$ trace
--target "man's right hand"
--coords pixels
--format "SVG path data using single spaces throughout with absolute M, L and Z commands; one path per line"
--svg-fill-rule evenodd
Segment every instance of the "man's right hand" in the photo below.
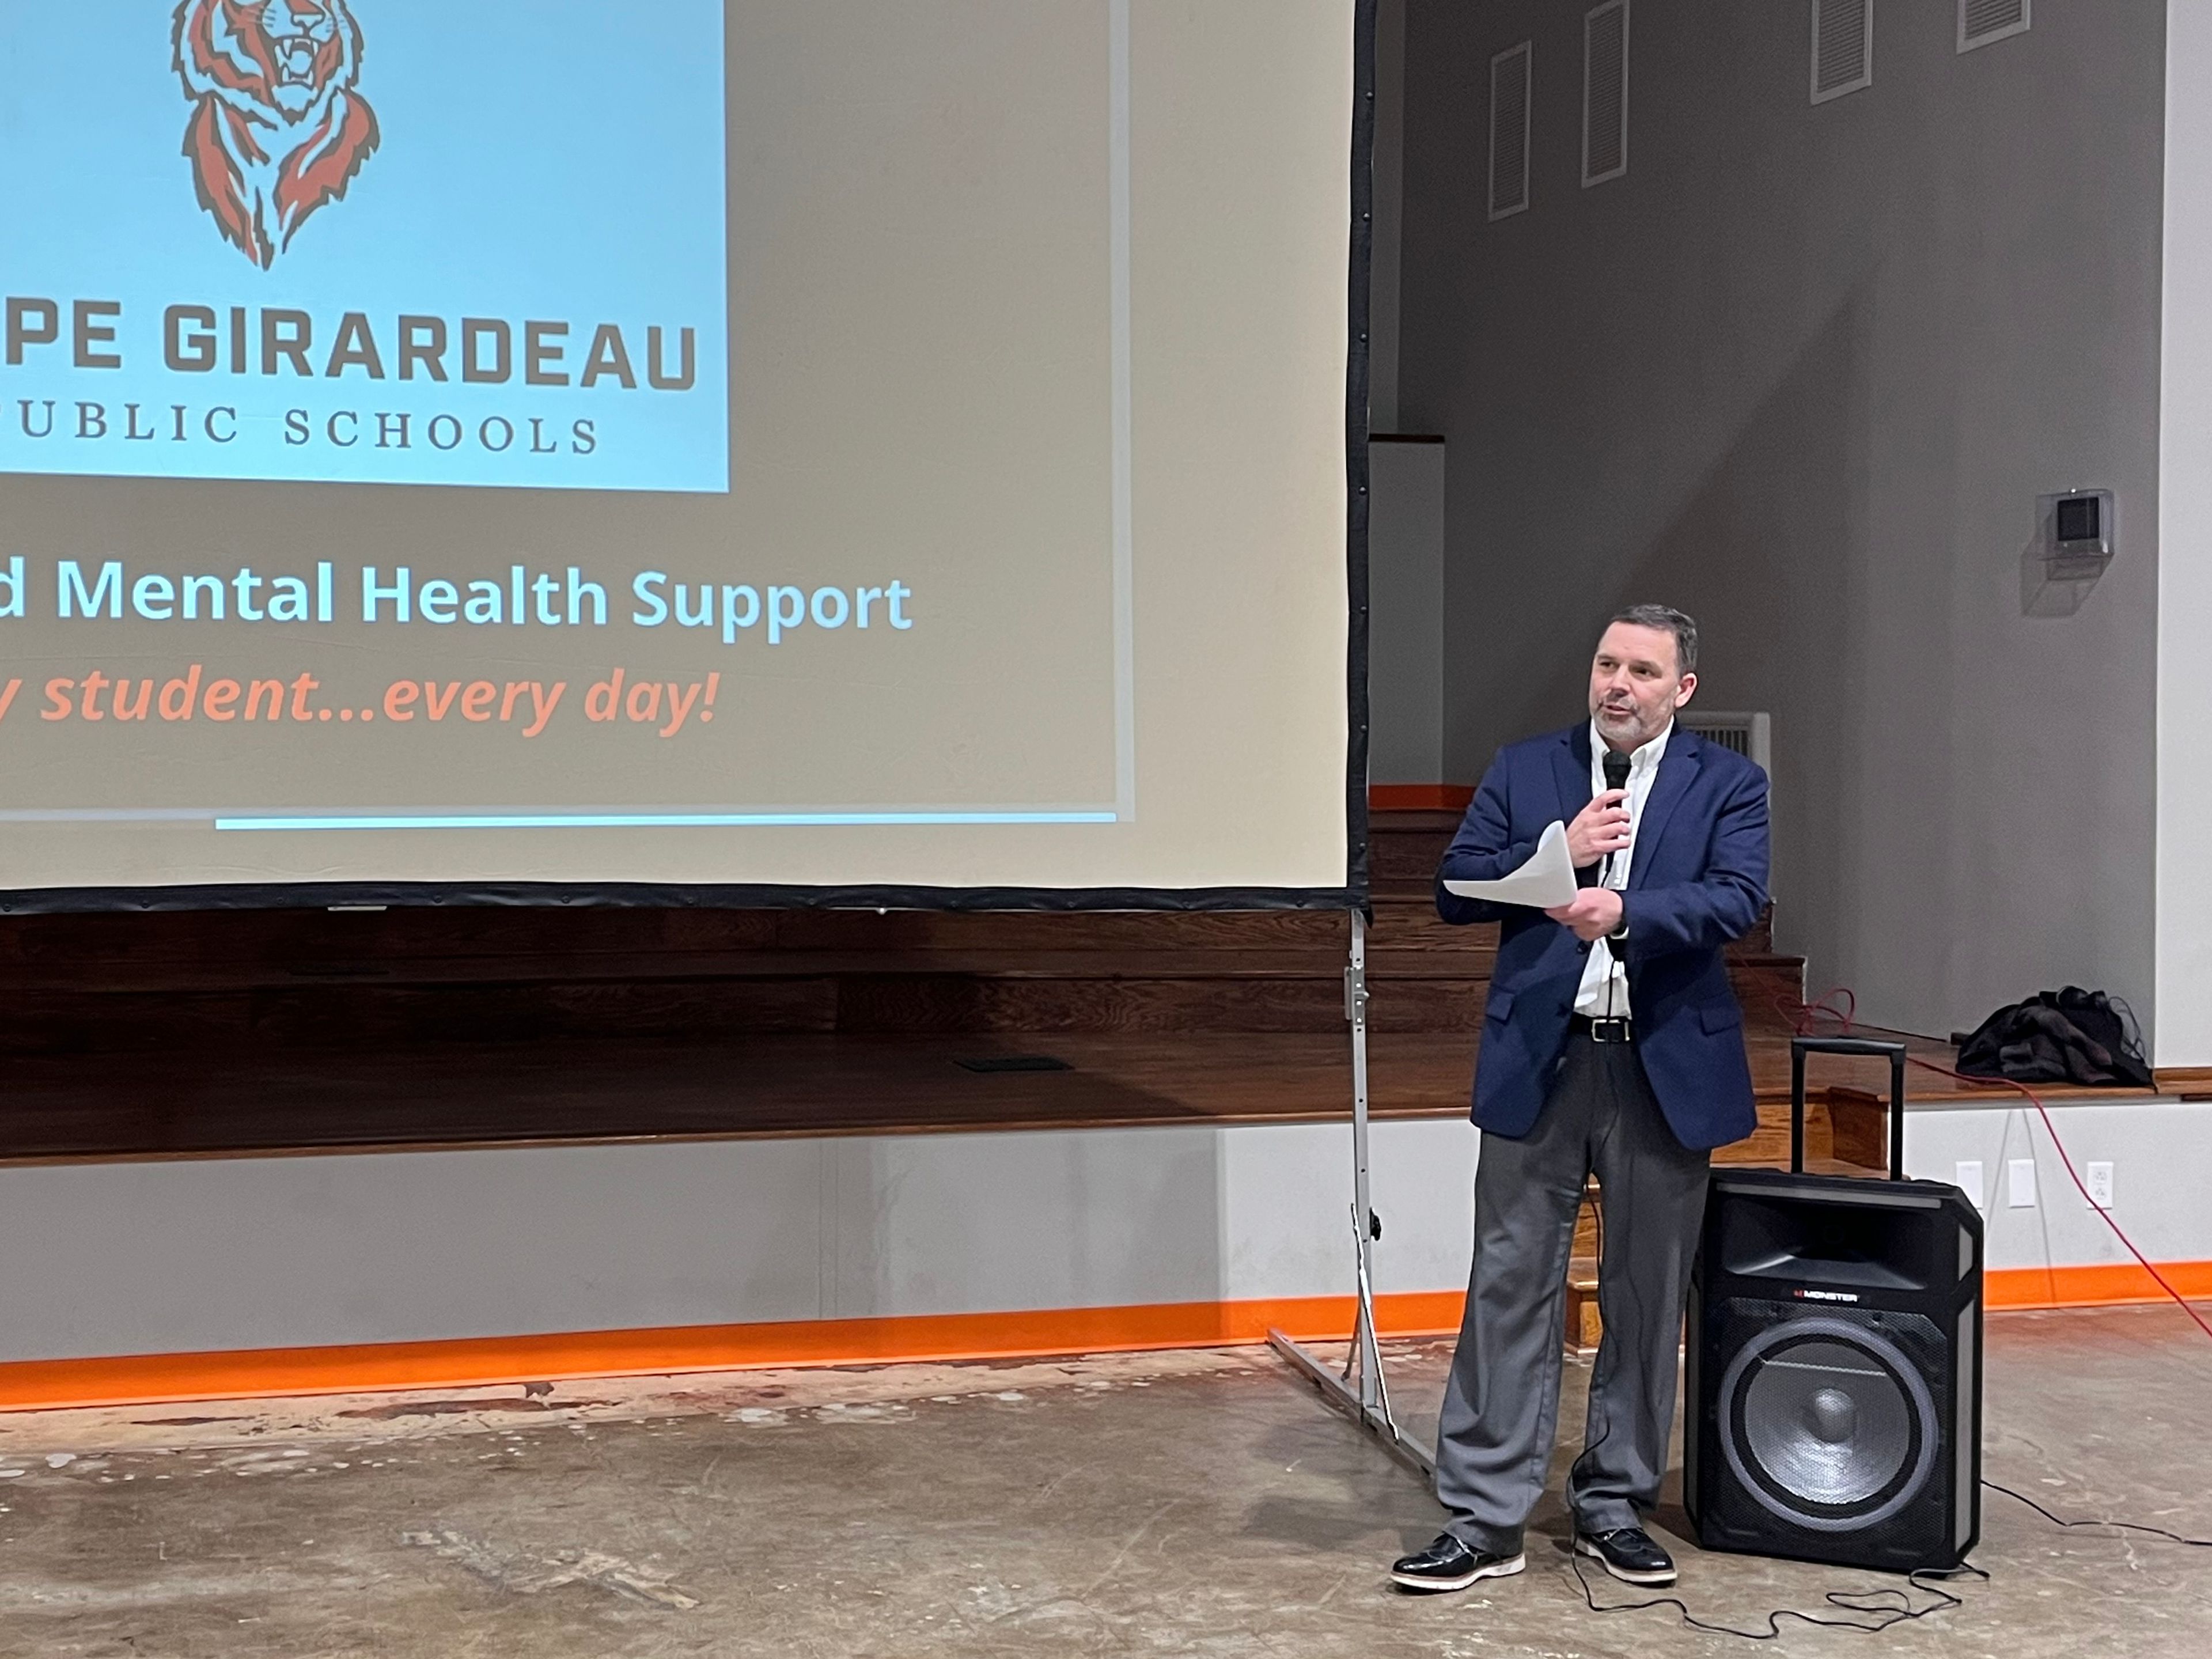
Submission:
M 1566 827 L 1566 840 L 1572 866 L 1578 869 L 1594 865 L 1607 854 L 1626 848 L 1630 842 L 1630 816 L 1624 804 L 1628 792 L 1613 789 L 1598 794 Z

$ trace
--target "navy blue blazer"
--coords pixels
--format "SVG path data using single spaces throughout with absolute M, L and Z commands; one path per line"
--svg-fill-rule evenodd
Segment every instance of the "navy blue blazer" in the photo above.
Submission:
M 1741 1033 L 1742 1016 L 1723 959 L 1723 945 L 1750 931 L 1765 908 L 1770 860 L 1767 776 L 1755 763 L 1677 725 L 1671 734 L 1637 829 L 1624 909 L 1628 935 L 1620 943 L 1638 1052 L 1664 1116 L 1686 1148 L 1713 1148 L 1748 1136 L 1758 1121 Z M 1571 821 L 1593 798 L 1588 721 L 1565 732 L 1506 746 L 1492 763 L 1439 869 L 1435 902 L 1448 923 L 1502 923 L 1474 1085 L 1473 1121 L 1486 1132 L 1518 1139 L 1534 1127 L 1565 1054 L 1571 1015 L 1590 946 L 1537 908 L 1459 898 L 1443 890 L 1444 879 L 1495 879 L 1526 861 L 1547 823 Z M 1595 865 L 1577 873 L 1582 885 L 1596 880 Z

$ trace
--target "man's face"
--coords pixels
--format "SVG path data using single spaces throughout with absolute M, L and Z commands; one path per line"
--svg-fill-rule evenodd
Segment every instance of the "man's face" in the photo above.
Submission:
M 1695 690 L 1696 675 L 1679 672 L 1677 642 L 1673 631 L 1617 622 L 1607 628 L 1595 653 L 1591 674 L 1589 708 L 1600 732 L 1612 748 L 1626 752 L 1635 750 L 1657 736 Z

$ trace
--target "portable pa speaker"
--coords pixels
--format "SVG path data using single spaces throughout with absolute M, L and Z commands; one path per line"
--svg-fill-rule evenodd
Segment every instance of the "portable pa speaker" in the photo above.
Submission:
M 1979 1528 L 1983 1234 L 1980 1215 L 1955 1186 L 1901 1179 L 1904 1045 L 1856 1039 L 1799 1039 L 1793 1044 L 1792 1170 L 1715 1173 L 1688 1306 L 1685 1501 L 1705 1549 L 1772 1555 L 1899 1571 L 1955 1567 L 1977 1542 Z M 1883 1055 L 1892 1063 L 1891 1180 L 1803 1175 L 1804 1057 L 1809 1051 Z

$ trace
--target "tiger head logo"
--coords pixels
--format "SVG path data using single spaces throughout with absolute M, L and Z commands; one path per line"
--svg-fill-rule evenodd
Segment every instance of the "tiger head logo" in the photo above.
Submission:
M 181 0 L 173 16 L 174 66 L 194 106 L 183 150 L 192 165 L 200 204 L 215 219 L 222 234 L 263 270 L 270 267 L 312 214 L 342 197 L 380 140 L 376 115 L 356 89 L 362 53 L 362 33 L 346 0 Z

